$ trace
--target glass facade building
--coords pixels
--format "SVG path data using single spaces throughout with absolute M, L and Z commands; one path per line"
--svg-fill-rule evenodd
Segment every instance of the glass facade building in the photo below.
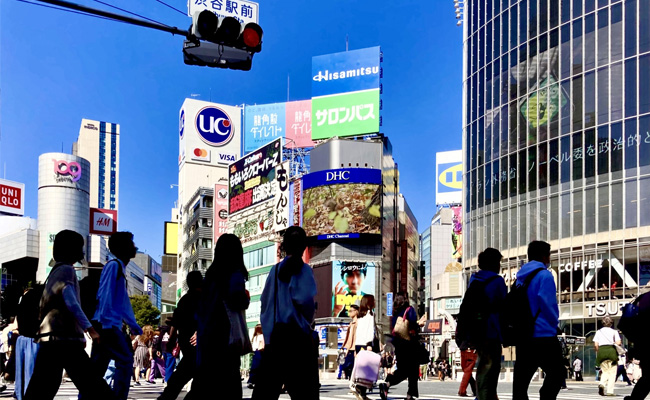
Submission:
M 486 247 L 499 248 L 504 255 L 503 274 L 508 282 L 526 260 L 526 246 L 532 240 L 545 240 L 552 245 L 552 271 L 556 277 L 562 329 L 568 334 L 587 337 L 588 345 L 602 315 L 619 315 L 618 305 L 649 289 L 650 273 L 650 1 L 640 0 L 466 0 L 465 4 L 463 129 L 465 226 L 465 267 L 476 267 L 478 253 Z M 590 345 L 582 350 L 588 373 L 594 356 Z

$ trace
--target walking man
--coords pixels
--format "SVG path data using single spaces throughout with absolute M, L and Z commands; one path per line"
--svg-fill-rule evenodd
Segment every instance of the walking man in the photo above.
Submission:
M 126 400 L 128 395 L 133 366 L 133 353 L 130 342 L 122 332 L 123 323 L 127 324 L 132 334 L 141 335 L 142 331 L 135 318 L 126 287 L 125 267 L 136 254 L 137 248 L 133 241 L 133 234 L 129 232 L 116 232 L 108 239 L 109 250 L 117 258 L 108 262 L 102 270 L 97 297 L 98 302 L 93 321 L 100 330 L 101 343 L 94 343 L 91 356 L 96 371 L 101 371 L 102 376 L 106 370 L 111 360 L 115 360 L 115 372 L 113 384 L 113 390 L 118 400 Z
M 582 360 L 577 356 L 575 356 L 575 358 L 573 362 L 573 366 L 575 375 L 575 380 L 578 381 L 583 381 L 582 372 Z
M 527 295 L 530 311 L 533 317 L 532 338 L 519 342 L 516 348 L 516 360 L 514 369 L 513 398 L 517 400 L 528 400 L 528 389 L 531 379 L 540 366 L 546 375 L 544 382 L 540 390 L 540 400 L 555 400 L 562 386 L 562 377 L 565 372 L 563 365 L 563 359 L 561 345 L 557 337 L 559 321 L 559 310 L 556 294 L 556 285 L 552 274 L 548 269 L 550 262 L 551 248 L 548 243 L 541 241 L 532 241 L 528 247 L 528 254 L 529 262 L 523 266 L 517 274 L 516 285 L 527 287 Z
M 99 335 L 88 320 L 80 306 L 79 283 L 73 265 L 84 258 L 84 238 L 76 232 L 64 229 L 55 236 L 53 248 L 53 257 L 56 263 L 47 278 L 40 305 L 41 314 L 43 320 L 38 329 L 37 337 L 40 345 L 37 355 L 33 374 L 24 397 L 25 400 L 45 400 L 54 398 L 60 386 L 64 368 L 81 394 L 97 399 L 109 400 L 114 398 L 110 388 L 102 378 L 102 375 L 94 373 L 88 356 L 84 349 L 85 339 L 84 332 L 88 333 L 96 344 L 99 339 Z

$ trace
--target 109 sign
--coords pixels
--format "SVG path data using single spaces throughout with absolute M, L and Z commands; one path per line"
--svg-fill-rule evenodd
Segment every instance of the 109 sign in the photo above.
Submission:
M 230 142 L 234 135 L 235 131 L 232 121 L 228 115 L 222 109 L 212 106 L 208 106 L 200 110 L 196 117 L 195 126 L 200 137 L 206 144 L 217 147 L 223 146 Z

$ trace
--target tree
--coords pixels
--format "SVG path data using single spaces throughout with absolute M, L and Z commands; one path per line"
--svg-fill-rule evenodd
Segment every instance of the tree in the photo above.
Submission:
M 137 295 L 135 296 L 131 296 L 130 299 L 131 303 L 135 316 L 137 322 L 141 327 L 147 325 L 152 325 L 156 326 L 158 324 L 160 315 L 161 313 L 151 302 L 148 295 Z

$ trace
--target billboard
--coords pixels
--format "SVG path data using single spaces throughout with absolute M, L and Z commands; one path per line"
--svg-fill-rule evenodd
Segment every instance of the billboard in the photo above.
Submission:
M 442 152 L 436 153 L 436 205 L 449 204 L 462 204 L 462 175 L 463 171 L 462 156 L 462 150 Z
M 314 117 L 312 123 L 312 139 L 325 139 L 335 136 L 348 136 L 368 134 L 379 132 L 380 120 L 380 105 L 381 51 L 379 47 L 363 49 L 313 57 L 312 62 L 312 113 Z
M 21 216 L 24 215 L 24 201 L 25 187 L 23 183 L 20 183 L 3 179 L 0 179 L 0 213 L 12 214 Z
M 249 153 L 265 145 L 278 138 L 286 138 L 286 148 L 298 148 L 313 147 L 314 143 L 311 139 L 311 100 L 292 102 L 245 106 L 244 111 L 244 154 Z
M 178 255 L 178 223 L 166 221 L 164 227 L 164 254 L 169 255 Z
M 290 163 L 287 161 L 280 164 L 276 167 L 275 178 L 272 190 L 274 197 L 273 203 L 274 219 L 274 228 L 275 232 L 278 232 L 288 228 L 291 224 L 290 218 L 291 214 L 290 210 L 291 206 L 291 194 L 289 182 L 289 175 Z
M 90 234 L 109 235 L 113 233 L 117 232 L 117 211 L 113 210 L 94 208 L 90 208 L 90 227 L 89 232 Z
M 187 0 L 188 12 L 188 16 L 192 17 L 196 12 L 200 12 L 204 10 L 208 10 L 212 12 L 220 18 L 231 17 L 235 18 L 243 25 L 251 22 L 258 23 L 259 15 L 259 4 L 255 2 L 244 0 L 231 1 L 215 0 L 205 1 L 207 0 Z
M 216 166 L 221 165 L 226 166 L 239 159 L 242 133 L 242 127 L 241 108 L 191 99 L 185 99 L 179 114 L 179 168 L 186 162 L 195 164 Z
M 359 305 L 362 297 L 366 294 L 375 294 L 375 279 L 377 263 L 371 262 L 333 261 L 332 266 L 332 286 L 333 290 L 332 301 L 332 317 L 348 317 L 348 310 L 350 305 L 355 304 Z
M 362 234 L 381 234 L 381 170 L 358 168 L 319 171 L 304 175 L 302 184 L 303 188 L 302 206 L 303 214 L 302 225 L 308 236 L 316 236 L 320 239 L 332 239 L 355 238 Z
M 214 216 L 213 221 L 214 231 L 213 242 L 216 243 L 220 236 L 227 232 L 228 212 L 228 186 L 221 184 L 215 184 L 214 195 Z
M 462 243 L 462 207 L 458 206 L 459 207 L 452 207 L 452 223 L 453 227 L 452 234 L 452 258 L 457 259 L 461 259 L 463 254 Z
M 272 182 L 275 178 L 275 167 L 281 162 L 282 156 L 282 139 L 277 139 L 272 142 L 247 155 L 247 156 L 232 164 L 229 169 L 229 214 L 232 215 L 267 201 L 273 197 L 272 188 Z

